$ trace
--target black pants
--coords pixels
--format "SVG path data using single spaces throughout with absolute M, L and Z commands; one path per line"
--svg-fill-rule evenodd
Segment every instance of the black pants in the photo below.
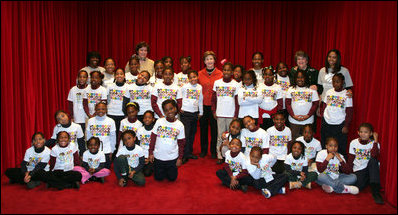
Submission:
M 267 189 L 271 192 L 271 196 L 273 196 L 279 193 L 279 191 L 285 184 L 288 180 L 288 176 L 284 174 L 275 174 L 273 175 L 274 179 L 273 180 L 267 183 L 264 179 L 265 178 L 261 178 L 257 180 L 254 180 L 254 187 L 257 189 Z
M 81 180 L 82 176 L 80 172 L 74 171 L 67 171 L 59 170 L 55 170 L 53 171 L 45 172 L 45 173 L 41 179 L 43 181 L 51 186 L 59 189 L 72 188 L 74 183 L 82 181 Z
M 333 137 L 337 139 L 338 143 L 338 153 L 339 153 L 346 157 L 347 155 L 346 151 L 347 145 L 347 134 L 343 134 L 342 131 L 343 126 L 344 128 L 344 122 L 343 122 L 339 125 L 331 125 L 327 123 L 324 119 L 322 119 L 321 134 L 321 142 L 322 148 L 327 148 L 325 147 L 326 143 L 326 139 L 329 137 Z
M 154 170 L 154 164 L 150 162 L 147 163 L 149 164 L 145 164 L 143 170 L 144 176 L 147 177 L 151 176 L 153 174 Z
M 106 115 L 115 121 L 116 133 L 117 135 L 118 133 L 118 132 L 120 129 L 121 120 L 122 120 L 126 117 L 124 116 L 120 116 L 110 115 Z
M 259 126 L 266 131 L 267 129 L 273 126 L 274 126 L 274 124 L 272 118 L 263 118 L 263 121 L 261 125 Z
M 369 183 L 380 184 L 380 172 L 378 162 L 378 160 L 374 158 L 371 158 L 368 163 L 367 167 L 364 169 L 353 173 L 357 176 L 357 180 L 355 186 L 356 186 L 361 190 L 365 188 Z
M 187 157 L 193 153 L 193 145 L 196 132 L 197 128 L 197 124 L 198 116 L 199 112 L 191 113 L 193 112 L 187 112 L 185 111 L 184 113 L 180 114 L 181 122 L 183 123 L 185 130 L 185 137 L 186 143 L 184 149 L 184 157 Z
M 273 169 L 271 170 L 277 174 L 281 174 L 285 171 L 285 167 L 284 160 L 277 160 L 275 164 L 273 165 L 271 169 Z
M 10 182 L 14 183 L 25 184 L 24 179 L 25 175 L 26 174 L 21 171 L 21 168 L 9 168 L 5 171 L 5 175 L 10 179 Z M 42 177 L 45 172 L 43 169 L 42 170 L 38 170 L 38 171 L 31 175 L 31 181 L 41 181 L 42 179 Z
M 110 157 L 109 157 L 111 153 L 106 153 L 108 154 L 105 154 L 106 161 L 105 162 L 105 168 L 110 169 L 111 168 L 111 164 L 112 162 Z
M 177 178 L 178 174 L 178 170 L 176 164 L 177 159 L 166 161 L 162 161 L 155 158 L 154 163 L 154 176 L 155 180 L 160 181 L 161 181 L 165 178 L 166 178 L 170 181 L 175 181 Z
M 231 181 L 231 179 L 228 173 L 225 169 L 221 169 L 216 172 L 217 177 L 221 180 L 222 184 L 228 187 L 230 187 Z M 239 179 L 238 178 L 239 184 L 240 185 L 253 185 L 254 179 L 250 176 L 245 176 Z
M 85 128 L 85 123 L 77 123 L 81 126 L 83 133 L 84 138 L 86 133 Z
M 208 126 L 210 122 L 211 138 L 210 151 L 212 155 L 216 156 L 217 137 L 218 133 L 217 121 L 216 120 L 213 116 L 211 109 L 211 106 L 205 106 L 204 104 L 203 109 L 203 115 L 199 121 L 200 123 L 200 133 L 201 141 L 201 153 L 206 154 L 207 154 L 208 150 Z

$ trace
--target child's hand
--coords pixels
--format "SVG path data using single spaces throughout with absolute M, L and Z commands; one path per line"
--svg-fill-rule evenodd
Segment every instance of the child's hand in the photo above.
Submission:
M 316 85 L 312 85 L 311 84 L 310 89 L 317 91 L 317 86 Z
M 378 143 L 378 133 L 374 132 L 373 133 L 374 141 Z
M 337 152 L 334 153 L 334 154 L 337 159 L 341 162 L 343 161 L 339 153 Z
M 25 173 L 24 182 L 26 183 L 30 182 L 31 178 L 30 174 L 29 176 L 29 171 L 28 171 L 26 172 Z
M 221 137 L 222 140 L 226 140 L 227 136 L 226 137 L 226 133 L 223 133 Z
M 345 134 L 347 134 L 349 131 L 348 127 L 346 126 L 345 125 L 342 129 L 342 133 Z
M 316 115 L 319 117 L 321 117 L 320 110 L 319 106 L 316 111 Z
M 182 162 L 182 160 L 181 159 L 177 159 L 176 165 L 177 167 L 181 166 Z
M 89 171 L 90 174 L 94 174 L 95 173 L 95 169 L 94 168 L 90 168 Z
M 302 115 L 302 119 L 303 121 L 308 119 L 309 118 L 311 117 L 308 115 Z
M 122 178 L 118 180 L 120 181 L 118 183 L 120 187 L 123 187 L 125 182 L 126 181 Z
M 352 98 L 353 94 L 351 89 L 348 89 L 346 95 L 348 96 L 346 97 Z
M 136 172 L 135 171 L 131 171 L 131 173 L 130 171 L 128 176 L 131 180 Z
M 213 116 L 216 121 L 217 119 L 216 113 L 213 113 Z
M 145 160 L 145 164 L 148 164 L 149 162 L 149 158 L 146 158 Z
M 239 181 L 235 178 L 237 177 L 233 176 L 231 178 L 230 189 L 236 189 L 236 188 L 239 183 Z
M 306 178 L 306 176 L 304 172 L 300 172 L 301 178 L 300 176 L 300 181 L 304 181 Z
M 329 161 L 329 160 L 334 158 L 335 155 L 332 153 L 328 153 L 327 157 L 326 158 L 327 161 Z
M 154 155 L 149 155 L 148 159 L 152 164 L 154 161 Z

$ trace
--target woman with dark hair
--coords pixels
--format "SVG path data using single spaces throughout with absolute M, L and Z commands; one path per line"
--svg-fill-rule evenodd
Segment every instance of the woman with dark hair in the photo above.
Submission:
M 146 57 L 150 51 L 150 47 L 144 40 L 136 45 L 135 52 L 136 53 L 132 56 L 137 55 L 140 60 L 139 64 L 140 64 L 139 72 L 145 70 L 146 70 L 150 73 L 151 77 L 154 73 L 154 61 Z M 126 74 L 130 72 L 129 62 L 128 61 L 125 68 L 125 72 Z

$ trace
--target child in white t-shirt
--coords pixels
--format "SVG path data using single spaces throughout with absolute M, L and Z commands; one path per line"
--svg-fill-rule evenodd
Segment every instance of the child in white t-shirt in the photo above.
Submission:
M 115 71 L 115 82 L 109 85 L 107 89 L 107 95 L 108 93 L 107 100 L 107 116 L 111 118 L 115 121 L 116 129 L 119 130 L 121 121 L 124 117 L 123 106 L 123 99 L 125 96 L 127 92 L 127 84 L 125 84 L 125 73 L 123 69 L 119 68 Z
M 114 59 L 109 57 L 110 58 L 105 59 L 104 64 L 105 70 L 103 82 L 103 86 L 106 88 L 113 83 L 114 83 L 115 77 L 114 78 L 115 68 L 115 61 Z
M 165 69 L 165 66 L 163 62 L 164 61 L 158 60 L 156 62 L 155 60 L 154 66 L 155 74 L 151 76 L 151 77 L 148 82 L 153 88 L 157 83 L 162 83 L 163 81 L 163 73 Z
M 317 179 L 317 173 L 313 172 L 308 172 L 308 160 L 305 156 L 305 147 L 304 143 L 299 141 L 295 141 L 291 146 L 290 150 L 288 150 L 292 152 L 285 158 L 285 173 L 289 178 L 289 188 L 291 189 L 305 187 L 311 190 L 311 183 Z
M 90 84 L 85 90 L 83 97 L 83 106 L 84 110 L 88 117 L 89 118 L 91 118 L 95 116 L 95 105 L 100 102 L 102 102 L 106 103 L 107 101 L 107 89 L 100 85 L 102 85 L 103 74 L 97 71 L 94 71 L 90 73 Z
M 303 127 L 302 134 L 302 135 L 304 135 L 299 137 L 295 140 L 304 143 L 305 147 L 304 153 L 308 161 L 308 172 L 312 172 L 316 171 L 316 164 L 314 161 L 318 152 L 322 150 L 321 146 L 320 141 L 314 138 L 314 133 L 312 129 L 312 125 L 311 124 L 307 124 Z
M 326 141 L 326 149 L 320 151 L 317 155 L 316 159 L 318 178 L 316 182 L 321 185 L 323 190 L 328 193 L 332 193 L 333 191 L 337 193 L 350 193 L 355 195 L 359 193 L 359 189 L 355 186 L 351 186 L 356 183 L 357 178 L 355 174 L 350 174 L 351 170 L 349 164 L 347 164 L 343 156 L 338 153 L 338 144 L 337 139 L 333 137 L 329 137 Z
M 80 70 L 78 74 L 77 85 L 71 88 L 69 92 L 67 100 L 68 100 L 68 110 L 72 117 L 71 120 L 72 121 L 80 125 L 83 131 L 85 130 L 85 123 L 88 118 L 84 110 L 83 105 L 83 98 L 85 90 L 88 86 L 87 82 L 88 78 L 88 73 L 84 70 Z
M 241 65 L 234 65 L 233 72 L 233 79 L 239 83 L 240 84 L 242 83 L 243 75 L 245 72 L 245 70 L 243 66 Z M 257 78 L 256 79 L 257 81 Z
M 253 181 L 252 182 L 253 186 L 257 189 L 262 191 L 261 192 L 267 199 L 277 194 L 286 194 L 284 184 L 287 182 L 288 178 L 286 174 L 276 174 L 272 171 L 272 167 L 276 161 L 276 157 L 271 154 L 263 154 L 263 150 L 260 147 L 256 146 L 251 149 L 250 155 L 247 159 L 247 169 Z
M 99 137 L 102 143 L 101 151 L 103 151 L 106 157 L 106 161 L 105 168 L 110 169 L 112 154 L 115 150 L 116 140 L 116 128 L 114 120 L 106 116 L 107 108 L 106 104 L 102 103 L 98 103 L 95 107 L 95 114 L 96 116 L 89 119 L 87 124 L 86 131 L 86 136 L 89 140 L 92 136 Z
M 309 79 L 307 73 L 304 71 L 299 69 L 295 75 L 294 79 L 295 79 L 294 85 L 288 89 L 286 96 L 286 108 L 289 114 L 288 118 L 290 123 L 290 128 L 292 132 L 292 139 L 296 139 L 300 135 L 300 131 L 305 124 L 312 124 L 314 121 L 314 115 L 319 103 L 319 99 L 317 91 L 310 88 Z
M 132 130 L 135 132 L 137 132 L 139 128 L 143 127 L 142 126 L 142 124 L 137 118 L 137 114 L 140 110 L 140 106 L 135 102 L 131 102 L 126 105 L 127 115 L 127 117 L 122 120 L 120 128 L 118 132 L 117 144 L 116 149 L 119 150 L 119 148 L 124 146 L 125 145 L 121 144 L 121 135 L 124 131 L 128 130 Z
M 165 114 L 165 117 L 158 119 L 152 130 L 149 152 L 149 160 L 154 163 L 154 176 L 155 180 L 162 181 L 165 177 L 170 181 L 175 181 L 178 175 L 178 171 L 177 167 L 181 166 L 182 162 L 183 154 L 185 143 L 185 132 L 184 125 L 176 118 L 177 112 L 177 104 L 175 100 L 167 99 L 162 104 L 162 108 Z M 166 69 L 167 72 L 170 69 Z
M 151 176 L 153 172 L 153 163 L 149 161 L 149 149 L 151 137 L 151 133 L 153 132 L 153 128 L 155 124 L 156 120 L 155 119 L 154 112 L 149 110 L 148 110 L 144 113 L 143 118 L 143 126 L 138 129 L 136 135 L 137 133 L 137 139 L 139 143 L 139 145 L 144 151 L 145 160 L 145 164 L 143 168 L 143 172 L 145 177 Z
M 229 144 L 232 139 L 236 138 L 240 139 L 241 134 L 242 124 L 240 120 L 239 119 L 235 119 L 233 120 L 232 120 L 229 126 L 229 130 L 223 133 L 221 139 L 222 137 L 222 146 L 221 144 L 219 151 L 220 149 L 223 158 L 225 159 L 225 154 L 229 149 Z M 217 164 L 221 164 L 222 163 L 217 163 Z M 221 162 L 223 163 L 225 162 Z
M 133 55 L 129 60 L 129 62 L 128 64 L 130 72 L 126 73 L 126 83 L 129 85 L 136 83 L 137 77 L 139 73 L 140 66 L 140 62 L 138 57 L 137 55 Z
M 91 137 L 87 142 L 87 148 L 89 149 L 84 152 L 82 162 L 82 166 L 75 166 L 73 170 L 80 172 L 82 176 L 81 183 L 84 184 L 89 180 L 95 181 L 99 181 L 104 184 L 104 178 L 110 174 L 110 169 L 105 168 L 105 164 L 106 160 L 105 155 L 103 151 L 99 151 L 100 145 L 101 145 L 99 137 Z
M 255 124 L 255 120 L 250 116 L 245 116 L 243 119 L 243 124 L 245 128 L 243 129 L 242 130 L 240 138 L 242 142 L 242 150 L 247 158 L 250 154 L 251 149 L 256 146 L 260 147 L 263 151 L 263 153 L 268 154 L 269 150 L 269 144 L 266 131 L 261 128 Z
M 192 70 L 191 69 L 191 57 L 189 56 L 185 57 L 181 57 L 180 60 L 181 72 L 180 72 L 174 76 L 174 81 L 177 85 L 177 86 L 181 87 L 186 84 L 189 83 L 188 75 L 188 71 Z
M 40 132 L 35 132 L 32 137 L 32 146 L 26 150 L 24 158 L 21 164 L 21 168 L 9 168 L 5 171 L 5 175 L 10 179 L 10 183 L 26 184 L 29 189 L 32 189 L 40 185 L 40 181 L 43 180 L 42 177 L 44 173 L 49 171 L 49 167 L 48 163 L 50 159 L 51 150 L 45 146 L 45 141 L 44 134 Z
M 115 173 L 118 179 L 119 186 L 123 187 L 127 185 L 128 179 L 131 179 L 136 185 L 141 186 L 145 186 L 145 179 L 144 175 L 142 171 L 145 161 L 144 152 L 142 148 L 138 145 L 136 145 L 136 133 L 131 130 L 127 130 L 122 133 L 121 139 L 122 137 L 124 147 L 121 147 L 116 156 L 117 157 L 114 162 L 114 167 Z
M 359 138 L 351 141 L 349 148 L 348 160 L 347 163 L 353 167 L 353 171 L 357 178 L 356 186 L 361 190 L 362 190 L 369 184 L 371 188 L 372 194 L 374 201 L 378 204 L 384 204 L 383 198 L 380 194 L 380 170 L 378 158 L 380 153 L 380 145 L 378 141 L 378 134 L 373 130 L 373 126 L 369 123 L 362 123 L 359 127 L 358 132 Z
M 262 101 L 262 96 L 259 90 L 258 84 L 257 81 L 256 76 L 253 70 L 250 70 L 243 73 L 243 78 L 241 87 L 239 88 L 237 92 L 239 108 L 239 112 L 238 117 L 241 119 L 248 115 L 252 116 L 256 121 L 258 120 L 259 116 L 259 105 Z

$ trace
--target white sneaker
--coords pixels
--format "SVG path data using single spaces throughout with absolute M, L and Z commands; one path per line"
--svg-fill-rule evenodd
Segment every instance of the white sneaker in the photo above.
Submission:
M 332 193 L 333 192 L 333 188 L 332 187 L 325 184 L 324 185 L 323 183 L 322 188 L 326 193 Z
M 264 198 L 270 198 L 271 196 L 271 194 L 269 190 L 264 188 L 265 189 L 261 189 L 262 194 L 266 197 Z
M 286 188 L 284 186 L 282 187 L 281 188 L 278 192 L 280 194 L 286 194 Z
M 344 185 L 344 189 L 345 188 L 342 193 L 349 193 L 355 195 L 357 195 L 359 193 L 359 189 L 355 186 Z

